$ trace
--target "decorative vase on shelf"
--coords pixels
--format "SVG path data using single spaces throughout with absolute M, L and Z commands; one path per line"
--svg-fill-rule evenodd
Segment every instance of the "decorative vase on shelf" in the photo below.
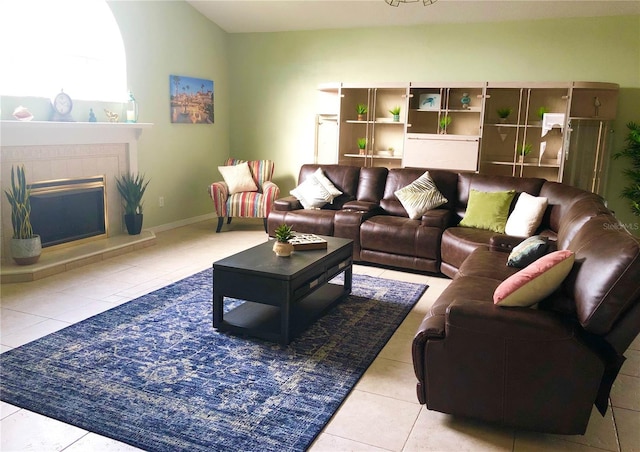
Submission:
M 469 109 L 470 107 L 471 98 L 470 98 L 468 93 L 463 93 L 463 95 L 461 99 L 462 109 L 465 110 Z
M 399 114 L 394 114 L 393 117 L 393 121 L 395 122 L 399 122 Z
M 364 121 L 365 119 L 365 115 L 363 114 L 358 114 L 357 116 L 357 120 L 360 121 Z

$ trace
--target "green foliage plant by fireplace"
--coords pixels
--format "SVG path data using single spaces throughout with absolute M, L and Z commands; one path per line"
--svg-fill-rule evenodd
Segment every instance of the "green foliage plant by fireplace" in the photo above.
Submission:
M 619 152 L 613 155 L 614 159 L 618 159 L 625 156 L 631 160 L 631 167 L 624 170 L 623 174 L 630 180 L 630 184 L 623 189 L 620 196 L 629 200 L 632 213 L 637 216 L 640 216 L 640 124 L 631 121 L 627 125 L 629 132 L 625 140 L 625 147 Z
M 24 166 L 18 166 L 15 172 L 13 166 L 11 170 L 11 186 L 10 190 L 5 190 L 5 194 L 11 206 L 11 216 L 13 231 L 13 238 L 18 239 L 30 239 L 34 237 L 32 226 L 30 219 L 31 208 L 30 199 L 30 191 L 26 183 L 25 171 Z
M 125 211 L 125 214 L 142 214 L 143 203 L 142 199 L 149 183 L 144 181 L 144 175 L 136 174 L 125 174 L 120 178 L 116 178 L 117 188 L 122 198 Z

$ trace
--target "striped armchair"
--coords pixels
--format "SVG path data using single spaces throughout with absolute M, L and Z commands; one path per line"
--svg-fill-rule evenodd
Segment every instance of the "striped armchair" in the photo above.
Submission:
M 263 218 L 265 233 L 267 229 L 267 217 L 280 191 L 278 186 L 271 181 L 274 170 L 274 163 L 269 160 L 257 160 L 249 161 L 230 158 L 225 162 L 225 166 L 235 165 L 247 162 L 253 179 L 259 190 L 229 194 L 228 185 L 223 181 L 212 183 L 209 188 L 209 194 L 213 201 L 218 217 L 218 222 L 216 232 L 220 232 L 225 217 L 228 225 L 233 217 L 256 218 Z

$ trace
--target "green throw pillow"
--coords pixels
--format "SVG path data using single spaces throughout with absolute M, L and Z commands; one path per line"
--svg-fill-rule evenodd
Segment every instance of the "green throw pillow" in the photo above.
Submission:
M 515 191 L 483 192 L 471 189 L 465 215 L 459 226 L 490 230 L 499 233 L 504 233 L 510 206 L 515 195 Z

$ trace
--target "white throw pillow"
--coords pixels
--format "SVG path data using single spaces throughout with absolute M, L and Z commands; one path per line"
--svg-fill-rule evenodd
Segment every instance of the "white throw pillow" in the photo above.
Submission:
M 395 196 L 399 199 L 411 219 L 420 219 L 424 213 L 439 206 L 444 204 L 448 201 L 438 190 L 428 171 L 410 184 L 394 192 Z
M 548 204 L 548 199 L 545 197 L 535 197 L 523 191 L 519 196 L 514 209 L 508 218 L 505 228 L 505 234 L 513 236 L 528 237 L 534 234 L 541 222 Z
M 319 209 L 333 199 L 329 192 L 320 182 L 313 173 L 302 183 L 294 189 L 290 191 L 290 194 L 296 197 L 301 203 L 305 209 Z
M 229 189 L 229 194 L 257 191 L 258 188 L 252 176 L 247 162 L 246 162 L 235 165 L 221 166 L 217 167 Z
M 338 196 L 342 195 L 342 192 L 336 188 L 333 184 L 330 179 L 327 178 L 321 168 L 318 168 L 314 174 L 313 174 L 316 178 L 322 185 L 331 195 L 329 202 L 333 203 L 334 198 L 338 197 Z

